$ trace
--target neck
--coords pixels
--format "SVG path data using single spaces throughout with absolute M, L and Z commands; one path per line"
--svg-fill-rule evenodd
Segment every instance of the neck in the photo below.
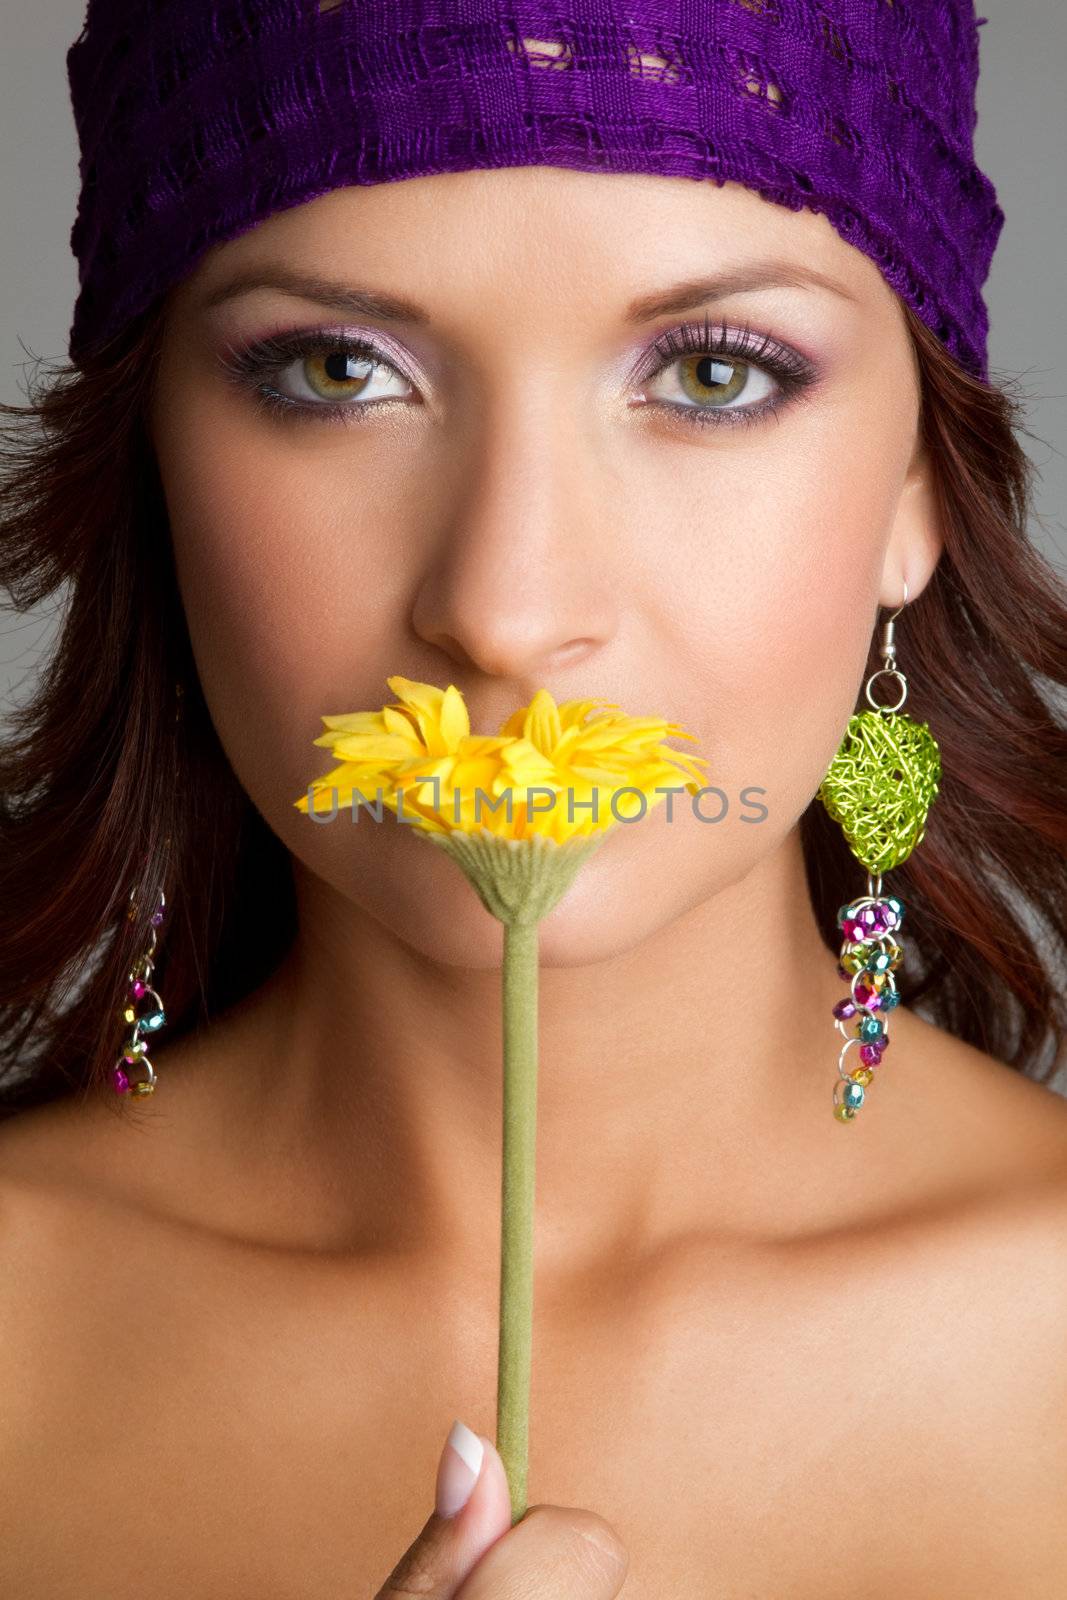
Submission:
M 591 965 L 553 966 L 549 918 L 541 928 L 537 1118 L 536 1260 L 542 1270 L 564 1276 L 621 1250 L 629 1258 L 701 1231 L 777 1237 L 839 1213 L 841 1187 L 871 1158 L 833 1117 L 831 1098 L 841 1041 L 829 1009 L 847 990 L 815 925 L 796 830 L 744 878 L 623 953 Z M 227 1092 L 239 1100 L 228 1121 L 307 1231 L 378 1252 L 421 1252 L 491 1275 L 498 1266 L 502 1097 L 500 970 L 446 966 L 411 947 L 345 897 L 297 866 L 300 935 L 270 981 L 246 1003 L 236 1031 L 240 1068 L 226 1074 Z

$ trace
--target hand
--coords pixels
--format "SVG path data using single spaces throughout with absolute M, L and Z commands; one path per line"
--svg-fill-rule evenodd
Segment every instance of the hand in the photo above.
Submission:
M 607 1521 L 591 1510 L 540 1504 L 530 1507 L 512 1528 L 509 1491 L 503 1461 L 491 1441 L 457 1422 L 449 1435 L 438 1468 L 435 1511 L 373 1599 L 418 1595 L 423 1600 L 590 1600 L 613 1600 L 621 1588 L 630 1562 L 626 1548 Z

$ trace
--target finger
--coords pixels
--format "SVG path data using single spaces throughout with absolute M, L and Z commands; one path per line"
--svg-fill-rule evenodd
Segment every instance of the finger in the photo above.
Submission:
M 450 1600 L 483 1554 L 511 1525 L 510 1494 L 504 1465 L 492 1442 L 456 1421 L 448 1437 L 438 1467 L 434 1512 L 373 1599 L 388 1600 L 396 1596 L 418 1594 L 422 1600 Z
M 592 1510 L 544 1505 L 531 1506 L 521 1520 L 487 1550 L 457 1593 L 456 1600 L 614 1600 L 621 1590 L 630 1563 L 627 1549 L 609 1523 Z

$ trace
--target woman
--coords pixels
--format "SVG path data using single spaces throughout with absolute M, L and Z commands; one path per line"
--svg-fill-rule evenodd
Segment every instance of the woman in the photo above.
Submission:
M 3 753 L 7 1116 L 0 1133 L 3 1412 L 3 1593 L 301 1600 L 379 1594 L 873 1597 L 1054 1596 L 1067 1570 L 1067 1431 L 1063 1430 L 1067 1109 L 1049 1079 L 1067 1028 L 1057 966 L 1065 935 L 1065 593 L 1027 538 L 1028 476 L 1009 395 L 987 380 L 981 287 L 1002 216 L 969 148 L 978 39 L 971 5 L 836 3 L 801 49 L 798 8 L 745 0 L 690 7 L 589 5 L 519 37 L 498 7 L 183 5 L 180 26 L 101 0 L 69 58 L 83 156 L 72 360 L 9 425 L 2 576 L 22 605 L 74 580 L 53 663 Z M 538 688 L 670 718 L 694 734 L 720 801 L 613 832 L 542 927 L 532 1488 L 540 1504 L 512 1529 L 493 1429 L 499 1253 L 499 929 L 451 864 L 392 827 L 318 826 L 292 804 L 314 774 L 321 715 L 380 705 L 390 675 L 463 691 L 475 728 L 494 729 Z M 818 796 L 893 616 L 909 715 L 936 736 L 942 773 L 923 839 L 885 881 L 906 910 L 891 1050 L 850 1127 L 830 1114 L 840 1042 L 840 906 L 864 892 L 863 869 Z M 129 973 L 143 952 L 166 1016 L 151 1095 L 111 1092 Z

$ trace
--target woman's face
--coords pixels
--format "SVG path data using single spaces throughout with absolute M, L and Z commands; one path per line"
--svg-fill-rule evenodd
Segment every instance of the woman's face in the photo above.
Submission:
M 636 823 L 616 826 L 542 927 L 545 964 L 599 960 L 629 947 L 770 859 L 814 796 L 860 690 L 877 607 L 920 592 L 938 555 L 929 482 L 917 450 L 918 376 L 901 306 L 873 262 L 843 241 L 823 216 L 779 207 L 735 184 L 531 167 L 462 172 L 331 191 L 212 249 L 172 294 L 151 419 L 193 649 L 207 703 L 228 758 L 256 806 L 333 905 L 356 904 L 414 947 L 446 963 L 487 966 L 498 961 L 501 931 L 452 862 L 393 820 L 317 823 L 292 804 L 336 759 L 314 743 L 323 715 L 377 708 L 395 699 L 385 680 L 395 674 L 463 691 L 474 732 L 491 733 L 541 686 L 560 700 L 596 698 L 682 725 L 708 763 L 702 822 L 683 792 Z M 253 371 L 249 348 L 270 336 L 269 363 Z M 257 401 L 256 385 L 284 397 L 271 409 Z M 223 367 L 224 357 L 248 368 L 243 384 Z M 406 305 L 375 308 L 365 292 Z

